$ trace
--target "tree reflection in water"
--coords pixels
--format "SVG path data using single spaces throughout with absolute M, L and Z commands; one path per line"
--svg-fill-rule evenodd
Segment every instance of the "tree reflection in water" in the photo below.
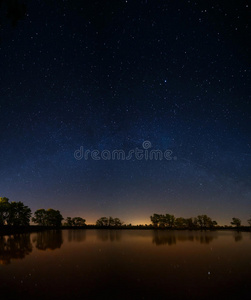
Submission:
M 10 264 L 12 259 L 22 259 L 27 255 L 32 252 L 32 245 L 30 240 L 30 236 L 29 232 L 24 234 L 17 234 L 9 236 L 0 236 L 0 264 Z
M 242 233 L 237 231 L 238 232 L 234 232 L 234 238 L 235 242 L 241 241 L 243 238 Z
M 202 244 L 208 244 L 218 237 L 216 232 L 199 231 L 201 232 L 182 232 L 168 231 L 154 230 L 153 233 L 153 238 L 152 242 L 158 246 L 161 245 L 166 245 L 164 244 L 170 245 L 170 246 L 175 244 L 178 242 L 193 241 L 197 241 L 201 243 Z
M 33 237 L 33 241 L 36 245 L 36 248 L 40 250 L 45 250 L 49 249 L 52 250 L 60 248 L 63 243 L 62 231 L 60 230 L 47 230 L 49 231 L 38 232 L 34 238 Z
M 122 234 L 120 230 L 97 230 L 97 237 L 99 240 L 106 241 L 110 240 L 111 241 L 120 241 L 121 239 Z
M 86 240 L 86 231 L 85 229 L 81 230 L 83 229 L 72 229 L 74 230 L 69 229 L 68 232 L 68 242 L 72 242 L 73 241 L 78 242 L 82 242 Z

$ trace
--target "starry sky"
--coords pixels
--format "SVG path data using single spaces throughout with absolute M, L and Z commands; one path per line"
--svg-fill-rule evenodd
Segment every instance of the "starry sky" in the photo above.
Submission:
M 0 166 L 0 196 L 6 196 L 12 201 L 22 201 L 34 211 L 40 208 L 58 208 L 64 216 L 82 216 L 91 224 L 102 216 L 120 217 L 126 224 L 150 223 L 149 216 L 154 213 L 170 213 L 176 216 L 190 217 L 206 213 L 222 225 L 229 224 L 232 217 L 240 217 L 245 225 L 251 216 L 251 150 L 249 53 L 248 1 L 192 1 L 128 0 L 95 1 L 59 0 L 12 1 L 13 7 L 8 7 L 5 0 L 0 0 L 0 139 L 1 143 Z M 75 159 L 74 152 L 81 148 L 98 151 L 120 149 L 126 152 L 136 148 L 142 149 L 143 141 L 150 141 L 151 149 L 172 150 L 172 160 L 136 160 Z

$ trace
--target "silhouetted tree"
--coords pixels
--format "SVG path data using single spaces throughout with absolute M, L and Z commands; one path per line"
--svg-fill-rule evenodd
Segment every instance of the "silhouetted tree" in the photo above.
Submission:
M 31 215 L 31 211 L 29 207 L 24 205 L 23 203 L 19 201 L 20 202 L 11 202 L 10 205 L 10 211 L 9 216 L 8 225 L 19 226 L 28 226 L 30 222 Z
M 151 221 L 154 227 L 158 227 L 160 222 L 161 216 L 162 215 L 157 214 L 153 214 L 153 216 L 150 216 Z
M 193 229 L 197 227 L 197 218 L 187 218 L 186 220 L 187 228 L 192 229 Z
M 150 218 L 152 223 L 155 228 L 174 228 L 172 227 L 181 228 L 185 228 L 194 229 L 199 227 L 200 228 L 212 228 L 217 225 L 217 222 L 212 220 L 211 218 L 206 215 L 199 215 L 198 217 L 194 218 L 190 218 L 186 219 L 182 217 L 180 217 L 176 219 L 174 215 L 166 214 L 165 215 L 161 214 L 153 214 Z
M 59 210 L 50 209 L 46 210 L 42 209 L 38 209 L 34 214 L 34 216 L 32 219 L 33 222 L 41 226 L 61 226 L 61 221 L 62 223 L 63 218 Z
M 187 222 L 185 218 L 181 217 L 177 218 L 176 218 L 175 222 L 175 226 L 178 228 L 183 228 L 187 227 Z
M 212 220 L 211 218 L 206 215 L 199 215 L 198 217 L 197 215 L 196 221 L 198 225 L 201 229 L 206 228 L 213 228 L 216 224 L 217 226 L 217 222 Z
M 123 225 L 123 223 L 119 218 L 115 218 L 109 217 L 110 218 L 104 217 L 101 218 L 96 221 L 96 226 L 103 227 L 107 227 L 105 226 L 112 227 L 119 227 Z
M 72 226 L 85 226 L 86 224 L 85 225 L 86 220 L 80 217 L 76 217 L 72 218 Z
M 248 224 L 251 226 L 251 217 L 248 221 L 247 219 Z
M 45 226 L 46 224 L 46 222 L 47 214 L 45 209 L 37 209 L 39 210 L 35 211 L 34 216 L 32 219 L 33 222 L 41 226 Z
M 114 226 L 114 219 L 111 217 L 109 217 L 108 222 L 108 226 Z
M 96 226 L 102 227 L 107 226 L 108 226 L 109 222 L 108 218 L 106 217 L 102 217 L 96 221 Z
M 218 225 L 217 221 L 214 220 L 212 223 L 213 227 L 217 226 Z
M 67 226 L 72 226 L 73 222 L 72 223 L 72 218 L 71 217 L 67 217 L 65 220 L 67 221 L 62 225 Z
M 24 205 L 22 202 L 12 202 L 10 203 L 8 198 L 4 197 L 0 197 L 0 226 L 6 225 L 19 226 L 25 226 L 29 225 L 30 220 L 31 216 L 31 211 L 29 207 Z
M 3 9 L 5 12 L 5 14 L 7 17 L 11 22 L 12 26 L 16 26 L 19 20 L 25 17 L 26 9 L 26 5 L 23 3 L 26 1 L 12 0 L 0 0 L 0 9 Z M 1 24 L 3 20 L 2 15 L 4 14 L 1 14 L 0 23 L 0 29 L 2 24 Z
M 165 220 L 165 224 L 166 222 L 167 226 L 172 228 L 173 227 L 175 223 L 175 219 L 174 215 L 166 214 L 164 218 Z
M 114 218 L 114 226 L 119 227 L 123 225 L 123 222 L 118 218 Z
M 173 227 L 175 223 L 175 217 L 172 215 L 168 214 L 162 215 L 164 214 L 153 214 L 153 216 L 150 216 L 151 221 L 154 227 L 158 227 L 162 228 L 169 227 Z
M 238 218 L 233 217 L 232 220 L 231 224 L 237 227 L 240 227 L 241 223 L 241 220 Z
M 205 223 L 204 218 L 205 220 L 205 215 L 201 215 L 197 216 L 197 223 L 200 228 L 204 228 L 205 227 Z
M 87 225 L 85 223 L 86 220 L 80 217 L 76 217 L 72 218 L 71 217 L 67 217 L 66 219 L 66 223 L 65 221 L 64 226 L 83 226 Z
M 47 215 L 47 226 L 61 226 L 61 221 L 62 223 L 63 218 L 59 210 L 49 209 L 46 211 Z
M 9 217 L 10 207 L 9 199 L 5 197 L 0 197 L 0 226 L 1 226 L 5 225 L 8 221 Z

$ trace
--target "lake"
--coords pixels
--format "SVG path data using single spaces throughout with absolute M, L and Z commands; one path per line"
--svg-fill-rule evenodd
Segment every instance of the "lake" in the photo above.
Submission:
M 0 236 L 0 291 L 1 299 L 148 299 L 226 299 L 230 296 L 234 296 L 238 299 L 248 299 L 251 289 L 251 232 L 223 231 L 173 231 L 151 230 L 80 230 L 55 230 L 6 236 Z

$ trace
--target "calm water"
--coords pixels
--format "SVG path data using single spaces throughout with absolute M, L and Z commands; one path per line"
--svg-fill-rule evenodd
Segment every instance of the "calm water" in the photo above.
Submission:
M 215 299 L 227 299 L 230 295 L 235 296 L 239 299 L 247 299 L 251 294 L 251 233 L 247 232 L 240 233 L 228 231 L 211 232 L 130 230 L 62 230 L 0 237 L 0 291 L 1 299 L 137 299 L 205 299 L 213 297 Z

